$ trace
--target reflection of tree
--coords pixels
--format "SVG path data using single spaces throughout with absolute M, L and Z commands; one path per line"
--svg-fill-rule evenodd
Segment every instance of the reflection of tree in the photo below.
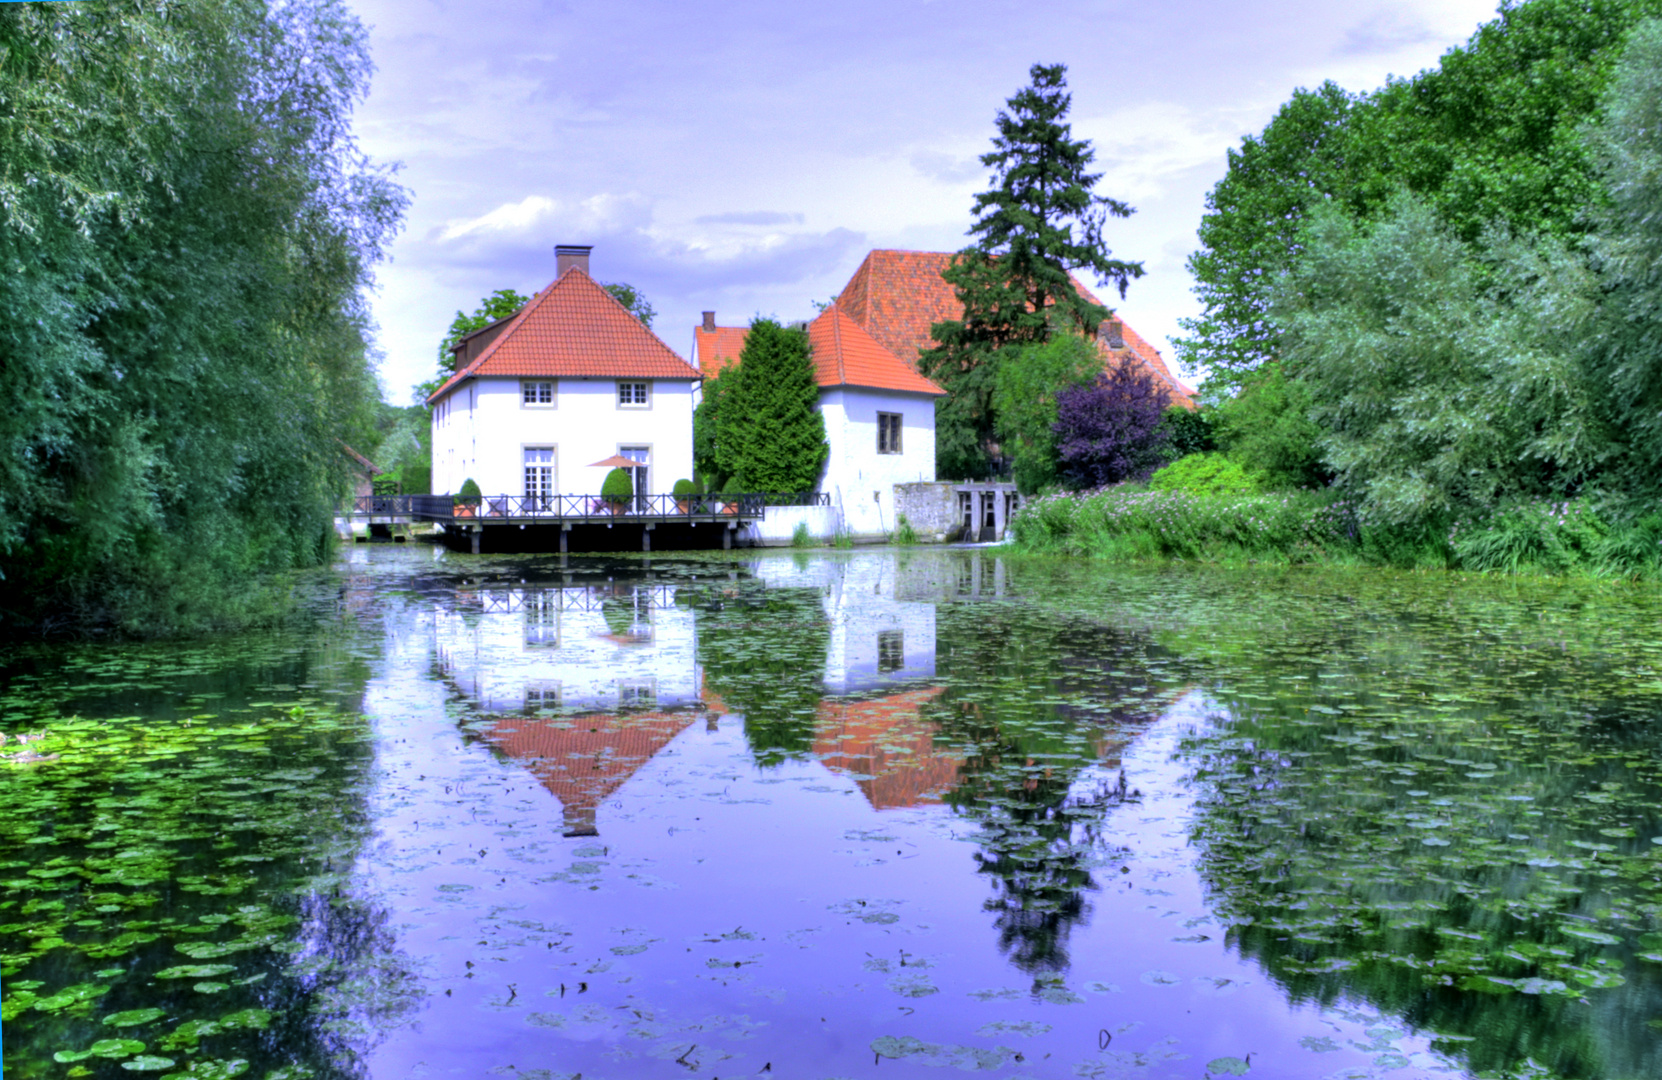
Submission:
M 1188 747 L 1203 789 L 1197 803 L 1202 871 L 1236 948 L 1258 961 L 1295 1001 L 1365 1000 L 1419 1029 L 1449 1037 L 1434 1044 L 1482 1075 L 1582 1078 L 1662 1075 L 1662 1036 L 1645 1024 L 1662 1012 L 1662 973 L 1633 954 L 1662 946 L 1662 937 L 1642 934 L 1662 913 L 1662 861 L 1649 841 L 1657 826 L 1657 735 L 1612 730 L 1578 693 L 1537 685 L 1528 698 L 1505 702 L 1508 717 L 1495 716 L 1490 703 L 1426 715 L 1424 705 L 1340 713 L 1330 702 L 1360 698 L 1378 677 L 1336 672 L 1330 664 L 1318 692 L 1287 681 L 1272 705 L 1260 693 L 1230 703 L 1231 722 Z M 1255 681 L 1265 685 L 1297 668 L 1268 654 Z M 1421 701 L 1416 683 L 1403 677 L 1391 688 Z M 1414 652 L 1398 641 L 1397 656 Z
M 1073 928 L 1089 918 L 1087 894 L 1097 888 L 1091 869 L 1102 861 L 1106 813 L 1129 797 L 1122 773 L 1115 783 L 1086 771 L 1103 761 L 1105 748 L 1122 738 L 1119 729 L 1144 724 L 1154 714 L 1146 703 L 1158 694 L 1146 661 L 1152 646 L 1145 636 L 1027 609 L 968 605 L 941 610 L 937 662 L 949 689 L 929 715 L 940 723 L 937 739 L 966 754 L 959 785 L 945 798 L 959 813 L 980 823 L 978 870 L 991 879 L 993 894 L 984 907 L 994 916 L 1001 946 L 1017 967 L 1041 981 L 1064 974 L 1069 966 L 1068 940 Z
M 806 754 L 812 745 L 816 707 L 823 695 L 823 679 L 831 633 L 818 590 L 806 588 L 768 588 L 758 580 L 726 581 L 701 591 L 695 602 L 698 612 L 698 654 L 708 688 L 719 695 L 728 708 L 744 716 L 746 735 L 758 764 L 768 765 Z

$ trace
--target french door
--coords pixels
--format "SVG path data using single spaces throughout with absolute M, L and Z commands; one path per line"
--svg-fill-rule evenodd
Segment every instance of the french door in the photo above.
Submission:
M 619 446 L 619 455 L 637 463 L 630 471 L 634 494 L 636 498 L 637 512 L 645 512 L 648 506 L 650 457 L 650 446 Z
M 553 447 L 524 447 L 524 494 L 529 504 L 528 508 L 538 512 L 547 512 L 552 509 L 552 500 L 555 493 L 555 451 Z

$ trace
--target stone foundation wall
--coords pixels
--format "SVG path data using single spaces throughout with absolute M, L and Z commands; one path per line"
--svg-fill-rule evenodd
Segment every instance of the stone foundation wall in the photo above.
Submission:
M 894 503 L 897 515 L 904 514 L 921 540 L 939 542 L 957 540 L 963 528 L 957 493 L 958 485 L 948 482 L 919 482 L 894 485 Z

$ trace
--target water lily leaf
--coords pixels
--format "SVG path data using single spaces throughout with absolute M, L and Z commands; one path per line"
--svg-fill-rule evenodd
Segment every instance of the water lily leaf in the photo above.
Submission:
M 121 1069 L 137 1072 L 157 1072 L 173 1067 L 176 1063 L 173 1059 L 152 1055 L 142 1055 L 121 1063 Z
M 137 1026 L 151 1022 L 166 1015 L 165 1011 L 156 1007 L 119 1012 L 104 1017 L 102 1024 L 118 1027 L 126 1027 Z
M 1246 1060 L 1234 1057 L 1220 1057 L 1207 1062 L 1206 1070 L 1213 1075 L 1222 1076 L 1244 1076 L 1250 1071 L 1250 1065 Z
M 235 970 L 235 965 L 223 964 L 216 965 L 188 965 L 172 967 L 156 973 L 155 978 L 162 980 L 193 978 L 206 978 L 231 972 Z

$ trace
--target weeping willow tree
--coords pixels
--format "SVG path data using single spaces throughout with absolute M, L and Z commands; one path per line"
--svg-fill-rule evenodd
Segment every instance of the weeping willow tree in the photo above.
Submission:
M 371 74 L 364 29 L 338 0 L 93 0 L 0 5 L 0 395 L 0 632 L 73 625 L 160 633 L 249 615 L 250 583 L 264 572 L 313 564 L 326 552 L 332 508 L 346 480 L 340 445 L 368 429 L 375 397 L 364 286 L 405 208 L 405 193 L 356 148 L 349 120 Z

